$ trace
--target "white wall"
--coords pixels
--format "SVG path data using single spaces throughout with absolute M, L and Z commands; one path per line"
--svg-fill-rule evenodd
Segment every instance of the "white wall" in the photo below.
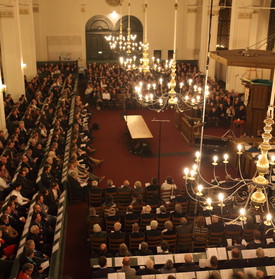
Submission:
M 119 7 L 115 8 L 108 6 L 104 0 L 38 0 L 39 11 L 34 13 L 35 28 L 37 55 L 37 60 L 45 60 L 58 59 L 61 51 L 71 53 L 73 59 L 80 59 L 80 63 L 85 64 L 86 55 L 85 44 L 85 25 L 90 18 L 96 15 L 103 15 L 110 18 L 110 14 L 115 10 L 119 13 L 120 11 Z M 170 0 L 148 0 L 148 39 L 150 46 L 149 56 L 152 56 L 154 49 L 162 50 L 162 59 L 167 59 L 168 50 L 173 50 L 174 7 L 174 1 Z M 179 0 L 178 19 L 177 46 L 177 59 L 197 59 L 194 48 L 196 44 L 195 39 L 196 18 L 197 14 L 191 12 L 187 13 L 187 1 Z M 144 1 L 140 0 L 131 0 L 131 14 L 139 19 L 144 27 Z M 128 13 L 127 6 L 128 0 L 124 0 L 122 8 L 122 17 Z M 186 40 L 186 36 L 191 38 Z

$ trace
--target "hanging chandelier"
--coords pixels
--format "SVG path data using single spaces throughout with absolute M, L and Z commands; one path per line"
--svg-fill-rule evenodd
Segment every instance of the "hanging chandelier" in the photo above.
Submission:
M 137 35 L 135 34 L 131 34 L 131 27 L 130 23 L 131 19 L 131 14 L 130 9 L 131 5 L 130 0 L 128 0 L 128 21 L 127 34 L 125 37 L 123 34 L 122 18 L 121 16 L 120 23 L 119 34 L 118 36 L 108 35 L 110 36 L 105 36 L 106 41 L 110 44 L 110 48 L 114 53 L 122 55 L 126 55 L 128 56 L 132 54 L 137 54 L 142 52 L 142 47 L 141 42 L 136 42 Z M 120 2 L 120 8 L 121 12 L 120 12 L 122 15 L 122 2 Z
M 135 88 L 137 102 L 143 106 L 155 111 L 160 112 L 170 108 L 170 107 L 174 107 L 181 112 L 193 109 L 197 106 L 201 106 L 203 99 L 203 89 L 195 84 L 193 86 L 193 80 L 191 79 L 188 80 L 187 85 L 181 82 L 177 85 L 175 85 L 170 82 L 164 82 L 164 80 L 161 76 L 157 82 L 150 83 L 145 83 L 141 81 L 139 83 Z M 208 95 L 208 87 L 205 94 Z
M 169 108 L 174 108 L 181 112 L 195 108 L 198 108 L 202 106 L 204 100 L 203 95 L 208 94 L 207 78 L 206 81 L 206 86 L 204 90 L 191 79 L 188 80 L 186 84 L 182 81 L 177 82 L 176 67 L 176 49 L 177 27 L 177 19 L 178 5 L 177 0 L 175 0 L 174 9 L 175 9 L 174 26 L 173 58 L 169 63 L 167 59 L 164 65 L 158 59 L 155 64 L 155 58 L 152 58 L 153 66 L 150 66 L 150 62 L 148 55 L 149 44 L 147 40 L 147 0 L 145 0 L 145 33 L 143 47 L 143 56 L 141 60 L 141 65 L 139 69 L 144 73 L 158 76 L 158 73 L 162 73 L 165 76 L 170 73 L 170 79 L 160 77 L 157 83 L 147 83 L 140 82 L 138 86 L 135 86 L 136 98 L 137 102 L 143 106 L 155 111 L 159 112 Z
M 275 164 L 275 156 L 268 156 L 268 152 L 271 148 L 270 141 L 273 122 L 275 88 L 273 83 L 270 105 L 268 111 L 262 136 L 263 141 L 260 145 L 260 154 L 256 163 L 256 167 L 257 171 L 255 175 L 252 179 L 245 179 L 241 167 L 241 159 L 243 146 L 240 143 L 237 147 L 237 159 L 239 178 L 232 178 L 228 171 L 229 157 L 227 153 L 223 155 L 222 163 L 224 166 L 224 170 L 226 181 L 220 181 L 216 173 L 216 169 L 221 159 L 216 155 L 213 156 L 213 178 L 211 182 L 207 181 L 203 176 L 200 170 L 202 155 L 198 150 L 195 154 L 195 163 L 191 170 L 185 167 L 184 171 L 185 189 L 190 198 L 196 202 L 196 212 L 198 206 L 206 210 L 213 211 L 227 222 L 232 223 L 240 221 L 245 222 L 247 217 L 253 210 L 263 215 L 265 219 L 264 224 L 269 227 L 266 233 L 271 230 L 275 229 L 275 225 L 273 221 L 273 217 L 271 213 L 271 209 L 275 209 L 275 201 L 273 194 L 275 187 L 271 180 L 271 175 L 272 169 Z M 234 218 L 224 218 L 223 213 L 223 206 L 232 204 L 240 209 L 235 214 Z M 211 191 L 220 191 L 219 195 L 211 195 Z M 275 75 L 273 81 L 275 83 Z
M 275 163 L 275 156 L 271 156 L 269 161 L 268 151 L 271 149 L 270 143 L 274 114 L 275 80 L 275 74 L 273 80 L 273 86 L 270 100 L 270 104 L 267 111 L 267 116 L 265 120 L 264 132 L 262 135 L 263 142 L 259 145 L 260 154 L 256 163 L 256 173 L 252 179 L 245 179 L 243 173 L 241 166 L 241 159 L 243 146 L 239 144 L 237 147 L 237 161 L 239 177 L 234 178 L 228 173 L 229 155 L 224 153 L 222 160 L 224 167 L 225 181 L 221 181 L 216 174 L 220 158 L 216 155 L 213 156 L 213 180 L 207 181 L 201 173 L 202 159 L 204 155 L 202 151 L 204 131 L 204 125 L 201 126 L 201 130 L 199 150 L 195 154 L 195 163 L 191 169 L 185 168 L 184 171 L 185 188 L 188 195 L 195 203 L 195 214 L 197 211 L 198 207 L 213 212 L 229 223 L 245 222 L 248 214 L 255 210 L 265 216 L 264 225 L 271 228 L 266 230 L 266 233 L 275 229 L 271 209 L 275 209 L 275 199 L 272 192 L 275 190 L 275 186 L 271 181 L 271 172 L 272 168 Z M 211 0 L 210 13 L 209 35 L 208 44 L 208 54 L 210 49 L 210 45 L 211 33 L 213 0 Z M 204 101 L 202 117 L 202 123 L 205 123 L 206 97 L 204 93 Z M 231 212 L 231 216 L 225 218 L 223 208 L 227 205 Z M 207 54 L 205 89 L 207 85 L 209 58 Z M 237 211 L 232 216 L 232 210 L 237 207 Z M 210 194 L 214 191 L 220 191 L 216 194 Z

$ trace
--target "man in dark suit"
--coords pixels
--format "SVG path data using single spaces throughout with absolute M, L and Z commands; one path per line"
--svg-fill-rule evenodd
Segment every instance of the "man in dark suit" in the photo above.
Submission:
M 122 187 L 117 190 L 120 192 L 131 192 L 132 190 L 130 186 L 130 182 L 127 180 L 125 180 L 122 186 L 120 186 Z
M 224 269 L 241 268 L 246 267 L 247 265 L 247 261 L 243 259 L 240 259 L 240 250 L 238 248 L 234 248 L 232 251 L 232 258 L 231 260 L 227 260 L 223 263 L 222 268 Z
M 247 245 L 247 249 L 251 249 L 264 248 L 266 247 L 265 243 L 262 241 L 261 232 L 257 230 L 256 229 L 253 233 L 253 235 L 254 239 Z
M 193 233 L 193 226 L 192 224 L 188 224 L 188 222 L 186 218 L 185 217 L 181 217 L 183 218 L 180 218 L 180 224 L 176 229 L 177 233 L 180 234 L 189 234 Z
M 249 266 L 266 266 L 271 265 L 271 259 L 265 256 L 264 250 L 261 248 L 257 248 L 256 253 L 257 258 L 249 260 L 248 263 Z
M 216 233 L 220 233 L 224 231 L 225 229 L 224 224 L 221 218 L 220 219 L 217 215 L 213 215 L 211 219 L 211 223 L 212 222 L 209 226 L 208 224 L 208 227 L 210 234 L 211 232 Z
M 113 268 L 107 267 L 107 258 L 104 256 L 102 256 L 98 258 L 98 263 L 100 267 L 100 269 L 96 270 L 95 269 L 92 273 L 92 278 L 107 278 L 109 273 L 113 273 L 116 271 Z
M 131 205 L 129 205 L 125 216 L 125 220 L 136 220 L 139 216 L 135 213 L 133 211 L 133 206 Z
M 133 225 L 132 223 L 132 231 L 133 232 L 129 233 L 129 239 L 130 237 L 133 238 L 140 238 L 144 237 L 144 233 L 139 231 L 140 229 L 139 225 L 138 223 L 134 223 Z
M 29 263 L 33 265 L 34 267 L 33 273 L 31 274 L 35 277 L 33 278 L 40 278 L 40 274 L 44 271 L 42 269 L 33 258 L 34 258 L 34 249 L 28 248 L 26 248 L 24 252 L 20 257 L 19 260 L 21 268 L 24 264 Z
M 150 237 L 160 236 L 161 235 L 161 231 L 157 229 L 158 225 L 158 222 L 156 220 L 152 220 L 150 224 L 151 230 L 146 230 L 146 232 L 145 232 L 148 239 L 148 235 Z
M 17 175 L 16 183 L 20 184 L 22 187 L 22 192 L 21 190 L 22 195 L 31 199 L 33 195 L 37 192 L 38 188 L 36 187 L 35 183 L 26 178 L 27 173 L 26 170 L 22 169 L 19 173 L 18 177 Z
M 141 216 L 142 219 L 147 219 L 149 220 L 154 218 L 154 215 L 155 214 L 151 213 L 152 209 L 150 205 L 146 205 L 143 210 Z
M 122 226 L 120 222 L 116 222 L 114 225 L 114 232 L 113 232 L 109 235 L 110 239 L 120 239 L 125 238 L 125 233 L 123 232 L 121 232 L 121 228 Z
M 185 263 L 178 268 L 177 271 L 178 272 L 184 272 L 199 271 L 200 269 L 200 267 L 196 264 L 193 262 L 193 259 L 192 254 L 186 254 L 185 253 L 184 258 Z
M 157 182 L 157 178 L 153 177 L 151 181 L 151 184 L 145 188 L 147 189 L 145 190 L 152 191 L 158 191 L 160 190 L 160 186 Z
M 19 121 L 19 131 L 20 129 L 18 137 L 20 143 L 22 144 L 22 143 L 26 144 L 28 142 L 29 136 L 29 135 L 25 127 L 25 125 L 24 121 Z
M 186 218 L 185 217 L 181 217 L 180 220 L 180 224 L 176 229 L 178 235 L 188 235 L 192 237 L 193 231 L 193 224 L 189 224 Z M 182 252 L 185 251 L 190 251 L 190 248 L 192 243 L 187 243 L 189 244 L 178 244 L 177 247 L 178 251 Z
M 150 259 L 149 258 L 146 262 L 146 264 L 145 268 L 137 270 L 136 275 L 146 275 L 155 274 L 159 274 L 162 273 L 158 270 L 155 270 L 154 268 L 154 264 L 152 260 Z
M 246 246 L 242 244 L 242 238 L 241 236 L 237 236 L 235 239 L 235 244 L 231 246 L 229 246 L 228 245 L 227 250 L 229 250 L 229 251 L 235 248 L 238 248 L 240 250 L 245 250 L 246 248 Z
M 71 193 L 74 196 L 84 200 L 84 199 L 86 192 L 85 188 L 81 186 L 78 180 L 77 179 L 77 173 L 73 171 L 69 177 L 69 185 Z
M 42 175 L 41 176 L 41 183 L 44 188 L 49 189 L 49 188 L 51 185 L 51 184 L 54 180 L 54 179 L 51 174 L 50 171 L 51 173 L 51 166 L 49 165 L 45 165 L 43 171 Z

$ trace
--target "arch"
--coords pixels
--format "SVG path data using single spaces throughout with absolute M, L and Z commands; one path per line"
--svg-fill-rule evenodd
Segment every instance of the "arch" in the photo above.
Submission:
M 86 62 L 89 63 L 92 61 L 101 60 L 99 61 L 109 60 L 113 60 L 113 55 L 108 43 L 105 39 L 105 36 L 113 33 L 114 27 L 112 22 L 105 16 L 101 15 L 97 15 L 90 18 L 87 22 L 85 27 L 86 37 Z
M 130 23 L 131 31 L 136 32 L 143 32 L 143 27 L 141 21 L 136 17 L 131 15 L 130 18 Z M 123 16 L 122 19 L 122 26 L 123 30 L 127 30 L 128 24 L 128 16 Z M 119 30 L 120 22 L 121 19 L 120 19 L 116 22 L 115 29 L 117 31 Z
M 95 15 L 88 20 L 85 26 L 86 40 L 86 62 L 89 63 L 92 61 L 105 61 L 114 60 L 118 59 L 118 55 L 112 52 L 110 48 L 109 43 L 105 39 L 105 35 L 113 35 L 118 34 L 119 30 L 120 23 L 120 19 L 116 22 L 115 27 L 109 18 L 103 15 Z M 143 27 L 141 22 L 136 16 L 130 16 L 131 34 L 136 34 L 137 36 L 136 42 L 142 41 L 143 37 Z M 128 21 L 128 16 L 123 16 L 122 19 L 123 34 L 126 35 L 127 31 Z
M 130 22 L 131 34 L 136 35 L 137 35 L 136 42 L 142 42 L 143 40 L 143 26 L 140 20 L 136 17 L 131 15 L 130 18 Z M 128 17 L 127 15 L 122 17 L 122 25 L 123 35 L 127 36 L 128 21 Z M 116 23 L 115 28 L 115 32 L 119 32 L 121 17 Z
M 85 28 L 86 32 L 89 31 L 107 31 L 114 30 L 114 27 L 112 22 L 105 16 L 101 15 L 97 15 L 92 17 L 87 21 Z

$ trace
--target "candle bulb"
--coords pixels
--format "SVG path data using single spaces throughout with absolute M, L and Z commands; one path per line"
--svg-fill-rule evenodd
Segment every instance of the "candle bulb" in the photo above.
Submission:
M 246 213 L 244 208 L 241 208 L 240 211 L 240 219 L 241 221 L 245 221 L 246 220 L 245 213 Z
M 272 218 L 272 216 L 269 212 L 266 216 L 266 221 L 264 221 L 264 224 L 267 226 L 271 226 L 272 222 L 271 224 Z
M 224 201 L 224 197 L 223 193 L 219 193 L 218 197 L 219 201 L 218 206 L 224 207 L 222 206 L 224 206 L 223 199 Z
M 198 188 L 198 192 L 195 194 L 198 196 L 202 196 L 203 194 L 202 193 L 203 187 L 200 183 L 200 185 L 198 185 L 197 190 Z
M 242 151 L 242 145 L 240 144 L 237 145 L 237 150 L 238 150 L 237 154 L 240 154 L 238 155 L 242 154 L 241 149 Z
M 193 180 L 195 180 L 194 175 L 195 177 L 195 172 L 196 171 L 192 170 L 190 172 L 190 178 L 188 179 Z
M 216 154 L 213 158 L 213 163 L 211 164 L 215 166 L 216 165 L 217 165 L 218 156 L 217 158 Z
M 227 164 L 228 162 L 228 156 L 229 158 L 228 154 L 224 154 L 223 158 L 224 156 L 224 160 L 223 163 Z
M 211 204 L 212 204 L 212 202 L 211 198 L 207 198 L 206 202 L 207 204 L 206 209 L 208 210 L 212 210 L 213 208 Z
M 189 169 L 188 168 L 184 168 L 184 179 L 187 179 L 185 180 L 189 179 L 188 174 L 189 176 Z

